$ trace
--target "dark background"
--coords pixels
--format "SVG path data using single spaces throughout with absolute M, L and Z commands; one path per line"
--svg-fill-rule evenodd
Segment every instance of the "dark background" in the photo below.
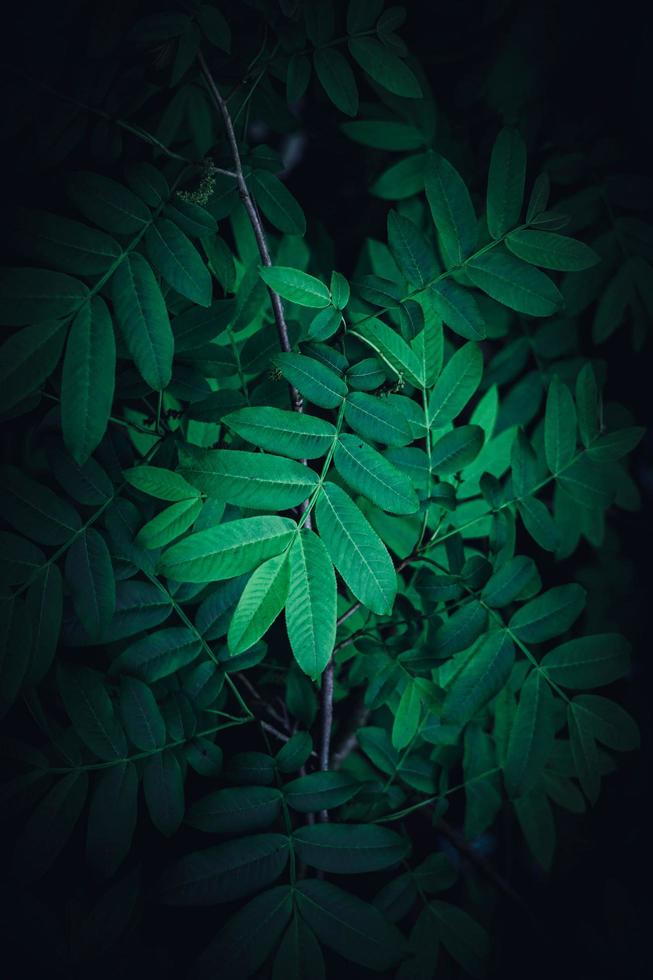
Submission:
M 506 897 L 500 897 L 494 939 L 497 949 L 493 977 L 643 978 L 650 976 L 651 880 L 652 859 L 650 758 L 651 750 L 651 657 L 648 629 L 650 601 L 650 516 L 653 491 L 652 438 L 650 431 L 635 457 L 635 473 L 645 498 L 641 514 L 614 511 L 610 519 L 620 538 L 619 550 L 607 561 L 615 583 L 606 596 L 611 615 L 634 644 L 632 676 L 614 686 L 615 697 L 640 721 L 642 752 L 620 757 L 618 771 L 605 779 L 598 805 L 582 818 L 556 811 L 560 841 L 551 877 L 546 880 L 529 861 L 512 861 L 509 878 L 531 911 L 531 918 Z M 652 176 L 653 133 L 650 122 L 652 15 L 632 2 L 600 5 L 586 0 L 566 0 L 528 5 L 509 1 L 495 4 L 497 14 L 489 26 L 483 19 L 486 3 L 408 2 L 409 19 L 401 33 L 426 70 L 437 102 L 455 137 L 464 139 L 477 159 L 488 159 L 492 140 L 503 120 L 482 100 L 473 98 L 477 80 L 487 76 L 503 46 L 512 44 L 529 70 L 528 124 L 537 145 L 539 133 L 557 149 L 584 153 L 601 141 L 611 148 L 615 172 Z M 368 171 L 364 152 L 338 135 L 336 114 L 319 99 L 303 115 L 306 140 L 302 158 L 290 175 L 289 184 L 311 220 L 320 219 L 334 238 L 338 269 L 351 274 L 364 235 L 383 237 L 387 204 L 367 196 Z M 20 3 L 4 14 L 0 61 L 54 84 L 74 78 L 76 64 L 86 56 L 89 25 L 130 20 L 143 4 L 123 2 L 44 4 Z M 132 955 L 131 969 L 171 977 L 205 940 L 214 913 L 202 911 L 197 917 L 172 915 L 142 920 L 142 946 Z M 640 424 L 651 424 L 651 342 L 635 355 L 622 329 L 601 349 L 609 367 L 608 397 L 627 406 Z M 17 201 L 47 203 L 51 184 L 31 146 L 2 142 L 2 211 Z M 21 964 L 7 976 L 34 977 L 31 947 L 40 934 L 30 914 L 4 917 L 3 954 Z M 506 870 L 514 831 L 508 825 L 488 845 L 499 849 L 493 859 Z M 173 968 L 156 950 L 163 945 L 173 949 Z M 515 70 L 514 86 L 526 85 L 524 72 Z M 16 897 L 10 890 L 4 894 L 13 910 Z M 590 551 L 580 551 L 581 564 L 589 562 Z M 147 834 L 143 834 L 143 858 L 147 861 Z M 564 567 L 552 572 L 566 582 Z

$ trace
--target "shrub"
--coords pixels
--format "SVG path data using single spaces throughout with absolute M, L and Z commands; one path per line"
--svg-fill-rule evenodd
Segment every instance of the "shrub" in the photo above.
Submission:
M 3 425 L 14 429 L 2 475 L 2 697 L 12 769 L 3 797 L 21 821 L 13 864 L 17 880 L 33 884 L 81 846 L 98 901 L 77 923 L 71 956 L 77 963 L 120 941 L 140 897 L 168 906 L 217 906 L 203 936 L 197 976 L 322 977 L 343 964 L 405 978 L 439 976 L 447 961 L 478 977 L 488 961 L 491 912 L 465 893 L 460 880 L 490 873 L 481 847 L 503 813 L 519 834 L 520 861 L 551 869 L 559 808 L 578 814 L 595 801 L 616 753 L 637 748 L 637 725 L 602 689 L 629 672 L 628 642 L 585 624 L 586 590 L 575 581 L 574 553 L 600 551 L 612 507 L 637 508 L 637 491 L 624 461 L 643 435 L 623 407 L 602 400 L 607 368 L 594 349 L 632 315 L 638 344 L 650 295 L 648 266 L 636 247 L 624 256 L 614 231 L 603 231 L 593 189 L 561 203 L 558 184 L 529 163 L 542 149 L 507 112 L 485 155 L 462 145 L 437 113 L 426 76 L 401 39 L 404 10 L 377 1 L 190 4 L 127 24 L 104 60 L 107 82 L 71 92 L 26 88 L 53 108 L 42 155 L 55 203 L 17 209 L 11 239 L 16 258 L 0 277 Z M 314 107 L 371 173 L 369 194 L 387 210 L 386 236 L 363 235 L 355 267 L 342 274 L 336 249 L 286 184 L 293 139 Z

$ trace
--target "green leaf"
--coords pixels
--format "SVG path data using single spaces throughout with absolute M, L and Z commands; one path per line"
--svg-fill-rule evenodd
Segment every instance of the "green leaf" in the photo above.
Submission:
M 599 344 L 607 340 L 622 323 L 628 306 L 632 299 L 633 287 L 631 268 L 627 260 L 617 271 L 603 290 L 596 309 L 592 326 L 592 339 L 595 344 Z
M 471 255 L 477 244 L 477 220 L 468 190 L 462 178 L 455 168 L 443 157 L 438 154 L 430 152 L 425 174 L 425 185 L 426 195 L 442 248 L 448 265 L 458 265 Z
M 548 202 L 550 190 L 550 179 L 547 173 L 543 172 L 537 176 L 533 184 L 527 210 L 526 219 L 526 223 L 529 224 L 539 215 L 545 210 Z
M 314 772 L 291 781 L 284 786 L 284 797 L 289 806 L 302 813 L 315 812 L 325 809 L 331 809 L 341 805 L 354 797 L 360 788 L 360 784 L 349 774 L 342 772 L 326 771 L 322 772 Z
M 166 742 L 166 726 L 151 689 L 144 682 L 132 677 L 123 677 L 121 681 L 120 696 L 120 711 L 127 736 L 135 747 L 145 752 L 152 752 L 163 747 Z
M 91 638 L 97 639 L 103 632 L 112 618 L 115 610 L 115 587 L 114 572 L 108 547 L 104 539 L 92 526 L 84 530 L 75 540 L 67 552 L 65 564 L 65 579 L 72 596 L 75 610 L 83 626 Z
M 587 448 L 599 434 L 599 393 L 594 372 L 591 363 L 587 363 L 582 367 L 577 376 L 575 394 L 579 429 L 583 445 Z
M 351 35 L 363 32 L 373 28 L 383 9 L 383 0 L 349 0 L 347 7 L 347 33 Z
M 428 242 L 417 226 L 409 219 L 392 210 L 388 214 L 387 222 L 388 244 L 396 262 L 409 284 L 421 289 L 429 284 L 437 275 L 439 270 L 435 256 Z
M 325 284 L 313 276 L 292 267 L 278 266 L 262 267 L 259 271 L 260 276 L 266 284 L 283 298 L 301 306 L 320 309 L 329 306 L 331 300 L 329 291 Z
M 149 265 L 139 253 L 131 252 L 118 268 L 111 279 L 112 297 L 116 318 L 128 350 L 139 372 L 148 385 L 158 391 L 165 389 L 171 380 L 174 341 L 166 305 L 155 277 Z
M 558 478 L 558 483 L 572 499 L 583 507 L 592 509 L 608 507 L 613 500 L 615 489 L 613 480 L 614 476 L 614 467 L 591 460 L 587 454 L 576 459 Z
M 577 638 L 560 645 L 545 655 L 541 662 L 541 666 L 547 675 L 553 682 L 562 686 L 582 690 L 606 685 L 627 674 L 630 663 L 630 646 L 624 638 L 618 634 L 607 633 Z
M 348 304 L 350 299 L 350 285 L 347 279 L 337 271 L 333 271 L 331 275 L 330 284 L 330 291 L 333 304 L 338 311 L 343 311 Z
M 423 379 L 423 388 L 430 388 L 434 385 L 442 369 L 444 342 L 442 326 L 434 316 L 430 315 L 430 312 L 425 305 L 425 326 L 413 340 L 412 345 L 417 354 L 420 364 L 420 373 Z
M 551 316 L 563 307 L 563 298 L 552 280 L 543 273 L 513 256 L 500 246 L 479 255 L 465 263 L 465 269 L 473 283 L 485 292 L 493 299 L 511 309 L 534 316 Z
M 453 724 L 460 725 L 465 724 L 486 704 L 495 697 L 508 681 L 515 657 L 514 645 L 508 633 L 504 630 L 500 630 L 486 636 L 470 659 L 466 663 L 449 688 L 442 709 L 442 717 Z
M 483 371 L 483 357 L 479 347 L 470 341 L 454 353 L 445 366 L 437 381 L 429 399 L 428 410 L 429 425 L 433 428 L 443 427 L 453 420 L 463 409 L 479 386 Z
M 510 629 L 523 642 L 542 642 L 565 632 L 575 621 L 584 609 L 586 598 L 586 590 L 577 584 L 572 584 L 554 587 L 527 603 L 514 613 L 510 621 Z
M 400 97 L 418 99 L 422 97 L 422 90 L 418 79 L 405 62 L 378 41 L 370 37 L 349 37 L 348 46 L 351 55 L 371 78 L 385 89 Z
M 409 850 L 409 842 L 395 832 L 376 824 L 343 824 L 323 823 L 304 826 L 294 831 L 292 837 L 293 844 L 300 859 L 310 866 L 327 872 L 343 874 L 366 873 L 397 865 Z
M 504 767 L 504 775 L 507 791 L 512 798 L 524 796 L 537 782 L 553 746 L 554 730 L 554 702 L 547 682 L 538 670 L 531 670 L 521 689 L 518 707 L 510 733 L 507 755 Z
M 276 787 L 256 786 L 240 786 L 217 790 L 201 798 L 190 807 L 186 816 L 186 822 L 191 826 L 204 832 L 221 834 L 234 833 L 241 835 L 266 828 L 275 821 L 281 812 L 282 794 Z
M 532 559 L 526 556 L 515 556 L 500 567 L 490 578 L 484 587 L 481 595 L 486 604 L 494 608 L 500 608 L 508 605 L 516 599 L 531 597 L 533 593 L 538 591 L 541 583 L 537 567 Z
M 401 957 L 404 945 L 403 937 L 396 927 L 391 923 L 372 905 L 328 882 L 313 879 L 299 881 L 296 888 L 296 899 L 300 913 L 313 929 L 321 942 L 341 955 L 346 961 L 377 971 L 388 970 L 395 966 Z
M 201 641 L 187 627 L 172 627 L 159 630 L 144 637 L 127 647 L 111 664 L 110 673 L 114 676 L 126 673 L 136 676 L 147 682 L 153 682 L 171 674 L 195 660 L 201 649 Z
M 428 158 L 427 154 L 419 153 L 407 157 L 387 168 L 371 186 L 370 192 L 374 195 L 383 199 L 395 201 L 406 199 L 424 190 L 425 182 L 425 170 Z
M 379 614 L 389 613 L 393 604 L 397 586 L 395 570 L 385 546 L 355 504 L 341 488 L 330 482 L 326 482 L 317 501 L 316 514 L 319 532 L 333 563 L 356 598 L 370 610 Z
M 77 733 L 87 747 L 102 760 L 109 761 L 124 758 L 127 754 L 127 744 L 123 730 L 114 713 L 113 705 L 105 687 L 102 674 L 87 667 L 59 664 L 57 675 L 57 684 L 67 713 Z
M 170 751 L 156 753 L 145 760 L 143 771 L 143 791 L 150 818 L 156 829 L 166 837 L 172 837 L 179 828 L 183 820 L 185 808 L 183 774 L 176 755 Z
M 483 340 L 486 336 L 486 326 L 477 304 L 472 294 L 450 279 L 445 279 L 435 283 L 428 289 L 428 294 L 439 317 L 457 334 L 468 340 Z
M 275 947 L 292 914 L 293 904 L 293 891 L 289 885 L 280 885 L 264 892 L 247 903 L 225 923 L 214 940 L 204 952 L 199 961 L 200 977 L 207 979 L 221 973 L 233 980 L 247 980 L 256 973 Z
M 373 318 L 367 318 L 364 322 L 354 323 L 350 332 L 360 337 L 382 357 L 399 376 L 405 376 L 409 382 L 421 387 L 423 383 L 422 368 L 418 356 L 396 331 L 380 320 Z
M 73 772 L 60 778 L 36 807 L 29 818 L 15 844 L 14 863 L 16 874 L 24 881 L 34 881 L 48 871 L 72 835 L 82 810 L 88 790 L 88 774 L 84 772 Z
M 228 633 L 228 645 L 231 656 L 243 652 L 253 646 L 267 631 L 281 611 L 287 599 L 290 577 L 288 558 L 286 553 L 263 562 L 254 572 L 245 588 L 235 609 Z
M 388 732 L 383 729 L 372 726 L 367 726 L 359 729 L 358 734 L 358 742 L 362 750 L 379 770 L 387 775 L 393 775 L 399 761 L 399 754 L 392 745 Z
M 192 853 L 175 862 L 163 876 L 158 889 L 159 900 L 164 904 L 178 906 L 203 906 L 236 900 L 264 887 L 279 877 L 288 862 L 289 846 L 288 837 L 272 833 L 247 836 Z
M 513 801 L 514 808 L 518 821 L 527 843 L 535 858 L 545 871 L 549 871 L 552 863 L 556 840 L 555 825 L 551 806 L 544 793 L 535 791 L 521 797 Z
M 168 284 L 179 293 L 200 306 L 209 307 L 212 299 L 211 276 L 199 253 L 186 236 L 173 222 L 167 219 L 159 219 L 148 228 L 145 237 L 145 242 L 148 255 L 154 267 Z
M 253 175 L 254 196 L 261 210 L 275 228 L 286 234 L 303 236 L 306 231 L 306 221 L 303 211 L 298 202 L 282 182 L 268 170 L 256 170 Z
M 311 754 L 313 742 L 310 735 L 306 732 L 300 732 L 295 733 L 281 748 L 278 752 L 275 758 L 277 768 L 283 773 L 290 773 L 298 771 L 306 762 Z
M 32 644 L 31 657 L 26 678 L 27 685 L 35 686 L 45 677 L 53 661 L 59 638 L 63 611 L 63 589 L 61 572 L 56 564 L 51 563 L 45 567 L 38 577 L 27 590 L 26 601 L 28 616 L 32 626 Z
M 273 963 L 272 980 L 325 980 L 325 965 L 320 946 L 313 931 L 301 917 L 294 915 L 280 944 Z
M 432 915 L 431 921 L 435 923 L 435 935 L 443 944 L 451 956 L 470 974 L 475 977 L 483 977 L 489 952 L 489 938 L 485 930 L 462 909 L 440 900 L 430 900 L 428 907 Z
M 311 75 L 311 62 L 308 57 L 300 52 L 295 52 L 291 55 L 288 65 L 288 71 L 286 79 L 286 100 L 289 104 L 297 102 L 303 97 L 310 81 Z
M 459 471 L 475 459 L 483 446 L 484 434 L 482 427 L 475 425 L 465 425 L 456 428 L 442 436 L 434 444 L 431 451 L 431 470 L 440 476 L 448 475 Z
M 20 584 L 31 580 L 32 576 L 38 573 L 46 561 L 45 555 L 41 549 L 24 538 L 10 532 L 2 531 L 0 535 L 0 574 L 3 585 Z
M 352 116 L 357 115 L 359 100 L 358 89 L 354 74 L 348 61 L 343 54 L 332 47 L 324 47 L 316 50 L 313 55 L 313 64 L 318 78 L 324 90 L 331 101 L 338 109 L 347 115 Z
M 576 412 L 573 398 L 568 388 L 558 377 L 554 376 L 549 386 L 546 403 L 544 436 L 546 461 L 550 471 L 554 476 L 570 464 L 574 456 L 576 447 Z
M 506 243 L 509 250 L 519 258 L 533 265 L 548 269 L 560 271 L 580 271 L 590 268 L 601 261 L 600 256 L 584 243 L 554 232 L 524 229 L 515 231 L 507 236 Z
M 195 582 L 211 582 L 232 578 L 250 571 L 263 561 L 280 553 L 290 542 L 295 532 L 296 525 L 291 519 L 274 516 L 260 516 L 240 519 L 195 533 L 168 549 L 162 557 L 159 566 L 161 573 L 176 581 Z
M 315 681 L 319 679 L 331 656 L 335 643 L 337 607 L 336 579 L 329 553 L 322 540 L 310 530 L 303 528 L 294 540 L 289 553 L 290 578 L 289 589 L 285 612 L 286 625 L 293 656 L 302 670 Z
M 575 768 L 583 791 L 591 803 L 596 803 L 600 792 L 600 784 L 601 778 L 597 748 L 591 727 L 587 723 L 587 715 L 572 702 L 567 707 L 567 719 L 571 745 L 571 750 Z
M 41 386 L 46 379 L 53 373 L 59 361 L 66 336 L 64 325 L 61 321 L 49 320 L 26 327 L 12 335 L 0 346 L 0 412 L 6 412 Z
M 530 441 L 520 427 L 517 432 L 511 448 L 510 462 L 513 492 L 517 500 L 527 498 L 535 491 L 538 473 L 536 456 Z
M 116 351 L 113 325 L 106 305 L 101 298 L 95 297 L 90 304 L 84 304 L 75 318 L 69 332 L 63 366 L 61 398 L 61 412 L 63 436 L 67 448 L 77 463 L 83 465 L 100 443 L 106 431 L 113 403 L 116 363 Z
M 0 325 L 20 326 L 42 320 L 56 319 L 76 312 L 89 295 L 88 288 L 84 283 L 65 274 L 42 269 L 28 268 L 3 268 L 0 272 Z
M 578 695 L 572 700 L 577 718 L 583 716 L 583 725 L 588 730 L 601 742 L 610 748 L 619 751 L 629 751 L 639 748 L 640 738 L 637 725 L 630 715 L 616 703 L 604 697 L 597 695 Z
M 220 11 L 213 7 L 207 4 L 203 4 L 199 7 L 198 14 L 198 23 L 203 33 L 212 45 L 228 53 L 230 52 L 231 44 L 231 30 L 228 23 Z
M 355 436 L 348 434 L 340 434 L 333 459 L 336 470 L 351 488 L 367 497 L 380 508 L 394 514 L 412 514 L 418 510 L 419 503 L 409 477 L 403 473 L 379 453 Z
M 150 164 L 144 161 L 129 163 L 125 169 L 125 176 L 129 187 L 151 207 L 157 208 L 165 202 L 170 196 L 170 188 L 168 182 L 163 174 Z M 175 201 L 179 205 L 179 198 Z
M 17 530 L 39 543 L 49 545 L 60 545 L 72 538 L 81 526 L 81 520 L 78 513 L 67 501 L 60 498 L 50 490 L 27 477 L 18 468 L 4 465 L 0 471 L 0 480 L 2 512 L 4 519 Z
M 139 781 L 136 767 L 131 762 L 123 762 L 97 774 L 94 790 L 89 807 L 86 836 L 86 859 L 91 867 L 107 877 L 115 873 L 129 853 L 136 825 L 138 810 L 138 791 Z
M 165 546 L 178 537 L 192 525 L 202 510 L 202 502 L 198 496 L 187 500 L 178 501 L 167 507 L 141 528 L 135 539 L 135 544 L 148 549 L 157 549 Z
M 444 624 L 438 627 L 434 637 L 434 654 L 440 659 L 444 659 L 471 646 L 485 630 L 487 622 L 487 611 L 479 601 L 474 599 L 451 614 Z
M 424 145 L 425 141 L 422 133 L 414 126 L 408 123 L 388 120 L 370 120 L 341 123 L 340 129 L 351 139 L 363 145 L 383 150 L 398 151 L 414 150 Z
M 645 434 L 646 428 L 638 426 L 632 426 L 601 435 L 588 449 L 590 459 L 602 462 L 613 462 L 630 453 L 639 443 Z
M 527 531 L 539 546 L 549 551 L 555 551 L 559 543 L 559 531 L 547 508 L 541 501 L 534 497 L 529 497 L 518 502 L 518 510 Z
M 391 446 L 404 446 L 414 440 L 407 420 L 397 413 L 387 400 L 361 392 L 352 392 L 347 397 L 345 407 L 345 418 L 353 430 L 365 439 Z
M 196 455 L 179 468 L 179 473 L 193 486 L 205 493 L 220 500 L 245 507 L 276 510 L 285 510 L 306 500 L 318 483 L 318 478 L 314 471 L 294 460 L 268 454 L 231 450 L 215 450 Z
M 127 235 L 143 232 L 150 222 L 151 218 L 149 209 L 136 195 L 112 179 L 92 173 L 80 172 L 72 175 L 68 185 L 69 196 L 85 217 L 107 231 Z
M 221 748 L 207 738 L 199 737 L 186 744 L 184 754 L 188 763 L 194 771 L 203 776 L 214 777 L 220 774 L 222 767 L 223 754 Z
M 270 452 L 280 453 L 295 459 L 311 459 L 323 456 L 332 445 L 336 436 L 335 426 L 325 420 L 314 416 L 267 406 L 245 407 L 225 416 L 221 421 L 242 438 L 261 448 Z
M 493 146 L 489 171 L 487 191 L 487 225 L 493 239 L 498 240 L 507 232 L 518 224 L 523 200 L 526 169 L 526 146 L 520 133 L 514 129 L 504 128 L 499 134 Z
M 121 255 L 121 247 L 114 239 L 95 228 L 91 228 L 79 222 L 43 211 L 31 210 L 20 212 L 18 220 L 18 243 L 21 251 L 38 262 L 73 275 L 91 276 L 104 274 Z
M 333 370 L 314 358 L 294 353 L 282 353 L 275 356 L 272 361 L 288 382 L 298 389 L 303 396 L 313 403 L 323 408 L 329 409 L 338 407 L 347 393 L 347 387 L 344 381 Z
M 160 499 L 170 501 L 184 501 L 198 498 L 199 494 L 196 488 L 192 486 L 178 473 L 161 467 L 157 467 L 144 464 L 123 471 L 123 477 L 129 484 L 142 492 Z
M 419 727 L 421 708 L 421 698 L 419 686 L 410 679 L 402 693 L 394 718 L 391 737 L 394 748 L 400 750 L 409 745 L 417 732 Z

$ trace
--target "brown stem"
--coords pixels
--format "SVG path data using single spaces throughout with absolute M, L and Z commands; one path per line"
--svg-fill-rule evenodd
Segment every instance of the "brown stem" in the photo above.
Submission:
M 330 761 L 330 743 L 333 718 L 334 660 L 331 656 L 322 676 L 320 740 L 319 753 L 319 766 L 321 771 L 328 771 Z M 319 812 L 319 820 L 326 823 L 329 819 L 327 809 Z
M 255 203 L 251 195 L 243 172 L 238 143 L 229 109 L 212 76 L 201 50 L 198 54 L 198 61 L 212 99 L 223 120 L 234 164 L 235 175 L 240 197 L 250 221 L 263 266 L 270 267 L 272 263 L 262 223 Z M 282 300 L 278 293 L 268 286 L 275 321 L 281 350 L 286 353 L 292 350 Z M 303 412 L 304 405 L 302 396 L 293 385 L 289 385 L 294 411 Z M 304 522 L 307 529 L 312 530 L 312 521 L 310 513 Z M 304 503 L 302 511 L 307 507 Z

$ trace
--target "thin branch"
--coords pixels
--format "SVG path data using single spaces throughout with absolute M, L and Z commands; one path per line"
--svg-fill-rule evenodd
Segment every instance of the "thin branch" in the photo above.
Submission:
M 250 192 L 243 172 L 238 143 L 229 109 L 214 80 L 201 50 L 198 54 L 198 62 L 208 88 L 209 94 L 223 120 L 233 160 L 239 194 L 251 224 L 263 266 L 270 267 L 272 262 L 260 216 Z M 324 671 L 321 696 L 321 733 L 319 755 L 321 770 L 328 770 L 331 729 L 333 721 L 333 659 Z M 282 300 L 278 293 L 268 286 L 281 351 L 288 353 L 292 350 Z M 294 385 L 289 385 L 294 410 L 301 413 L 304 407 L 303 398 Z M 304 525 L 309 530 L 313 529 L 312 519 L 307 499 L 300 508 Z M 321 820 L 328 820 L 327 811 L 322 811 Z
M 202 53 L 198 52 L 198 61 L 211 97 L 223 120 L 234 164 L 236 179 L 240 196 L 249 218 L 254 234 L 263 265 L 269 267 L 272 263 L 261 221 L 245 180 L 236 136 L 227 104 L 219 91 Z M 281 298 L 275 291 L 268 287 L 270 295 L 281 348 L 284 352 L 292 351 Z M 298 403 L 294 397 L 295 407 Z
M 321 771 L 328 771 L 330 760 L 330 744 L 333 719 L 334 660 L 332 655 L 322 675 L 320 729 L 319 766 Z M 326 823 L 329 819 L 327 809 L 319 812 L 319 820 Z
M 240 197 L 246 211 L 252 227 L 262 263 L 265 267 L 270 267 L 272 262 L 263 227 L 256 205 L 251 195 L 243 172 L 238 143 L 229 109 L 212 76 L 201 50 L 198 54 L 198 61 L 212 99 L 223 120 L 234 164 L 236 180 Z M 292 351 L 282 300 L 278 293 L 268 286 L 275 321 L 281 350 L 286 353 Z M 294 411 L 303 412 L 304 405 L 302 396 L 293 385 L 289 385 Z M 304 522 L 307 529 L 312 530 L 311 514 L 308 514 Z M 302 513 L 307 508 L 305 503 L 302 507 Z

